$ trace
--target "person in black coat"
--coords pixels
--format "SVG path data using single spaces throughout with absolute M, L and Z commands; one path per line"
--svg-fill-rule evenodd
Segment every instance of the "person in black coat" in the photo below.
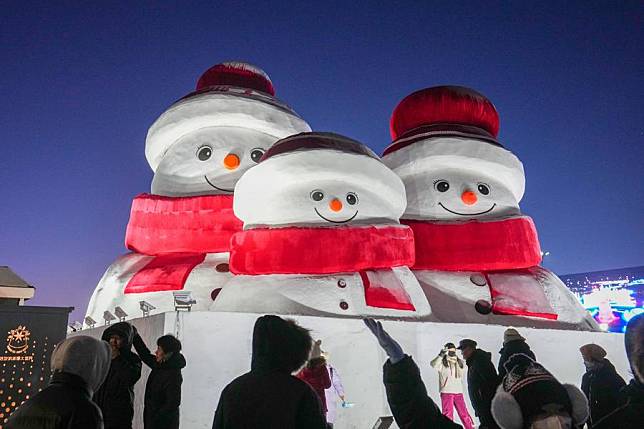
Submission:
M 107 343 L 88 336 L 79 335 L 65 340 L 58 344 L 53 352 L 50 365 L 53 373 L 48 386 L 18 407 L 11 416 L 4 427 L 8 429 L 103 429 L 103 421 L 100 408 L 92 400 L 92 394 L 101 384 L 108 373 L 110 362 L 110 348 Z
M 261 428 L 270 429 L 326 429 L 326 421 L 320 400 L 315 392 L 306 382 L 295 377 L 291 374 L 300 369 L 308 359 L 312 346 L 312 340 L 308 330 L 301 327 L 293 320 L 286 320 L 276 316 L 266 315 L 257 319 L 253 332 L 251 370 L 228 384 L 221 393 L 213 421 L 213 429 Z
M 621 401 L 620 392 L 626 384 L 622 377 L 617 373 L 615 368 L 611 362 L 605 358 L 606 352 L 601 346 L 594 344 L 586 344 L 579 349 L 581 353 L 586 367 L 586 372 L 582 378 L 581 388 L 588 400 L 590 409 L 590 418 L 588 422 L 589 429 L 610 428 L 616 427 L 613 419 L 613 411 L 619 407 Z
M 506 374 L 505 364 L 512 355 L 517 354 L 524 354 L 536 361 L 536 357 L 530 347 L 526 342 L 525 338 L 521 336 L 517 330 L 513 328 L 507 328 L 504 333 L 504 339 L 503 346 L 499 352 L 500 356 L 498 367 L 498 372 L 499 380 L 503 379 Z
M 396 422 L 401 429 L 457 429 L 462 427 L 443 415 L 441 411 L 436 404 L 428 395 L 418 367 L 410 356 L 405 355 L 401 347 L 384 329 L 381 323 L 371 319 L 364 319 L 364 322 L 377 339 L 380 345 L 385 351 L 389 357 L 383 368 L 383 379 L 386 391 L 388 403 Z
M 180 341 L 172 335 L 165 335 L 157 339 L 157 350 L 153 355 L 135 330 L 133 344 L 142 361 L 152 370 L 147 379 L 144 400 L 144 429 L 179 429 L 182 380 L 181 370 L 187 365 L 184 356 L 180 353 L 181 347 Z
M 500 380 L 491 360 L 491 353 L 485 351 L 477 348 L 477 343 L 473 340 L 469 339 L 465 339 L 460 341 L 458 349 L 460 349 L 466 361 L 468 368 L 467 376 L 469 396 L 476 415 L 479 419 L 481 429 L 495 429 L 499 427 L 494 420 L 491 413 L 491 403 Z
M 102 339 L 110 344 L 112 355 L 110 367 L 106 380 L 96 392 L 93 399 L 101 409 L 103 416 L 105 429 L 131 429 L 134 412 L 134 386 L 141 376 L 141 359 L 135 354 L 131 350 L 134 333 L 132 326 L 126 322 L 120 322 L 105 329 L 102 335 Z
M 626 429 L 641 429 L 644 421 L 644 314 L 640 314 L 630 320 L 626 328 L 625 335 L 625 346 L 633 377 L 629 384 L 621 390 L 622 402 L 619 408 L 614 411 L 615 416 L 615 428 Z

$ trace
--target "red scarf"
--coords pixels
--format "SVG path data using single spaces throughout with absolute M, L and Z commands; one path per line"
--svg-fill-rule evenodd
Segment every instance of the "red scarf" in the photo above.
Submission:
M 232 207 L 233 199 L 232 195 L 215 195 L 188 197 L 168 197 L 146 194 L 141 194 L 133 200 L 130 218 L 126 233 L 126 247 L 135 252 L 148 255 L 159 255 L 171 253 L 215 253 L 228 251 L 231 236 L 242 229 L 242 222 L 234 216 Z
M 234 235 L 231 243 L 230 270 L 235 274 L 257 275 L 272 274 L 310 274 L 317 275 L 351 273 L 359 272 L 363 283 L 366 304 L 372 307 L 414 311 L 414 307 L 402 284 L 384 275 L 385 283 L 381 283 L 379 274 L 394 267 L 413 265 L 414 259 L 413 231 L 403 226 L 364 226 L 366 227 L 304 228 L 293 227 L 277 228 L 261 228 L 242 231 Z
M 413 229 L 416 249 L 416 262 L 412 269 L 421 270 L 464 271 L 491 271 L 527 268 L 538 265 L 541 260 L 541 252 L 535 225 L 529 217 L 520 217 L 496 221 L 482 221 L 452 222 L 405 220 L 400 221 Z
M 257 275 L 270 274 L 327 274 L 348 273 L 412 265 L 414 261 L 413 233 L 409 228 L 402 226 L 364 226 L 366 227 L 304 228 L 296 227 L 274 228 L 261 228 L 245 230 L 234 235 L 231 243 L 230 270 L 235 274 Z
M 416 262 L 413 269 L 418 270 L 462 271 L 477 271 L 485 273 L 486 281 L 492 297 L 492 313 L 504 315 L 518 315 L 551 319 L 557 319 L 557 315 L 552 308 L 540 284 L 531 271 L 526 269 L 537 266 L 541 260 L 541 251 L 534 223 L 528 216 L 494 221 L 444 222 L 436 221 L 431 222 L 410 220 L 402 221 L 413 229 L 416 246 Z
M 133 200 L 130 218 L 126 233 L 126 247 L 137 253 L 156 256 L 150 262 L 133 276 L 125 287 L 124 294 L 179 290 L 183 289 L 186 279 L 195 267 L 203 262 L 207 253 L 228 252 L 231 236 L 242 228 L 242 222 L 234 216 L 232 207 L 233 197 L 229 195 L 217 195 L 186 197 L 168 197 L 146 194 L 141 194 Z

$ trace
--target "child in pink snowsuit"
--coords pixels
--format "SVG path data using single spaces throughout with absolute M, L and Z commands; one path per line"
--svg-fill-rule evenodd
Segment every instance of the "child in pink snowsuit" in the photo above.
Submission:
M 453 410 L 455 406 L 462 424 L 466 429 L 474 429 L 473 422 L 465 403 L 463 393 L 463 376 L 464 362 L 456 354 L 456 346 L 452 343 L 447 343 L 444 348 L 440 351 L 439 355 L 430 362 L 431 366 L 439 372 L 439 385 L 442 407 L 442 413 L 451 420 L 453 420 Z

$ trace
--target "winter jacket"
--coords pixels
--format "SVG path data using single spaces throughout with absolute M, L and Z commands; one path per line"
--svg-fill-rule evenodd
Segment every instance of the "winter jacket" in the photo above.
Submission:
M 253 337 L 253 351 L 250 371 L 229 383 L 221 393 L 213 422 L 213 429 L 249 429 L 253 428 L 272 429 L 326 429 L 326 423 L 319 398 L 310 386 L 305 382 L 292 375 L 281 367 L 279 356 L 283 353 L 271 340 L 271 327 L 273 323 L 280 323 L 275 316 L 263 316 L 256 322 Z
M 385 364 L 383 370 L 384 383 L 388 402 L 393 415 L 396 422 L 401 429 L 450 429 L 462 427 L 443 415 L 438 407 L 428 395 L 417 366 L 411 357 L 405 356 L 402 360 L 393 365 L 389 359 Z
M 507 361 L 512 355 L 520 353 L 524 354 L 536 361 L 536 357 L 528 344 L 522 339 L 510 341 L 503 346 L 499 352 L 500 356 L 498 367 L 498 374 L 499 380 L 503 379 L 507 372 L 506 368 L 504 366 Z
M 133 344 L 142 361 L 152 370 L 147 379 L 144 400 L 144 429 L 178 429 L 179 425 L 182 379 L 181 371 L 186 365 L 185 357 L 179 352 L 174 352 L 167 361 L 157 362 L 155 357 L 146 346 L 140 336 L 136 334 L 133 339 Z
M 141 359 L 131 351 L 133 336 L 133 330 L 131 325 L 125 322 L 121 322 L 109 327 L 103 332 L 102 339 L 107 342 L 113 334 L 118 334 L 123 340 L 123 345 L 120 350 L 120 355 L 111 360 L 110 368 L 106 379 L 94 396 L 93 400 L 101 409 L 103 416 L 105 429 L 131 429 L 134 412 L 134 386 L 141 376 Z
M 93 391 L 99 387 L 108 372 L 111 352 L 108 344 L 91 337 L 79 335 L 65 340 L 57 345 L 52 355 L 51 366 L 53 373 L 48 386 L 25 402 L 13 413 L 4 427 L 8 429 L 103 429 L 102 411 L 91 399 Z
M 644 421 L 644 385 L 634 379 L 621 390 L 620 394 L 622 401 L 621 405 L 605 417 L 614 423 L 612 427 L 622 429 L 641 429 Z M 597 421 L 602 426 L 592 426 L 595 427 L 604 427 L 603 422 Z
M 625 381 L 616 371 L 612 363 L 605 358 L 604 361 L 598 368 L 589 370 L 583 375 L 581 387 L 589 402 L 590 416 L 588 423 L 589 428 L 595 429 L 602 428 L 611 428 L 616 427 L 614 421 L 609 415 L 620 406 L 621 398 L 620 392 L 626 385 Z
M 322 364 L 314 367 L 314 368 L 305 367 L 298 373 L 297 377 L 310 385 L 319 397 L 323 411 L 326 414 L 328 410 L 326 402 L 325 389 L 331 387 L 331 381 L 326 364 Z
M 437 355 L 429 364 L 439 373 L 439 392 L 449 394 L 463 394 L 463 384 L 465 372 L 464 363 L 460 358 L 454 363 L 457 365 L 462 364 L 463 368 L 459 367 L 459 372 L 460 377 L 457 378 L 457 374 L 454 367 L 446 366 L 444 364 L 442 355 Z
M 496 389 L 499 383 L 499 378 L 493 365 L 491 359 L 491 353 L 484 351 L 480 349 L 476 349 L 470 357 L 466 361 L 468 367 L 467 376 L 469 396 L 476 415 L 479 419 L 481 424 L 480 428 L 498 428 L 491 414 L 491 402 L 496 392 Z

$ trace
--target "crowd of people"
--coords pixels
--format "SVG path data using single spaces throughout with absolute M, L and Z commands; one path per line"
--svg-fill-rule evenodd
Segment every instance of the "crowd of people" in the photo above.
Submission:
M 454 407 L 465 429 L 474 428 L 474 423 L 465 403 L 463 386 L 466 379 L 470 401 L 482 428 L 520 429 L 615 428 L 641 428 L 644 422 L 644 315 L 631 319 L 626 331 L 625 345 L 633 376 L 628 384 L 620 377 L 601 346 L 588 343 L 579 349 L 586 368 L 580 387 L 562 383 L 540 363 L 524 337 L 514 328 L 506 329 L 497 369 L 492 362 L 492 354 L 479 348 L 475 339 L 461 339 L 458 346 L 448 342 L 429 364 L 437 371 L 441 403 L 440 409 L 428 394 L 417 364 L 387 332 L 381 322 L 367 318 L 364 322 L 388 357 L 383 368 L 386 397 L 393 416 L 400 428 L 437 429 L 462 428 L 452 420 Z M 182 379 L 181 371 L 186 365 L 179 340 L 170 334 L 160 337 L 153 355 L 133 325 L 122 321 L 105 329 L 101 340 L 81 335 L 69 338 L 57 345 L 51 357 L 52 375 L 49 386 L 28 400 L 13 413 L 5 427 L 9 429 L 132 429 L 134 414 L 134 386 L 141 376 L 142 362 L 151 368 L 145 388 L 143 421 L 145 429 L 178 429 Z M 346 405 L 344 390 L 337 371 L 329 362 L 319 340 L 313 341 L 309 331 L 292 320 L 268 315 L 257 319 L 253 330 L 251 370 L 227 384 L 221 393 L 212 425 L 213 429 L 260 428 L 333 429 L 337 399 Z

